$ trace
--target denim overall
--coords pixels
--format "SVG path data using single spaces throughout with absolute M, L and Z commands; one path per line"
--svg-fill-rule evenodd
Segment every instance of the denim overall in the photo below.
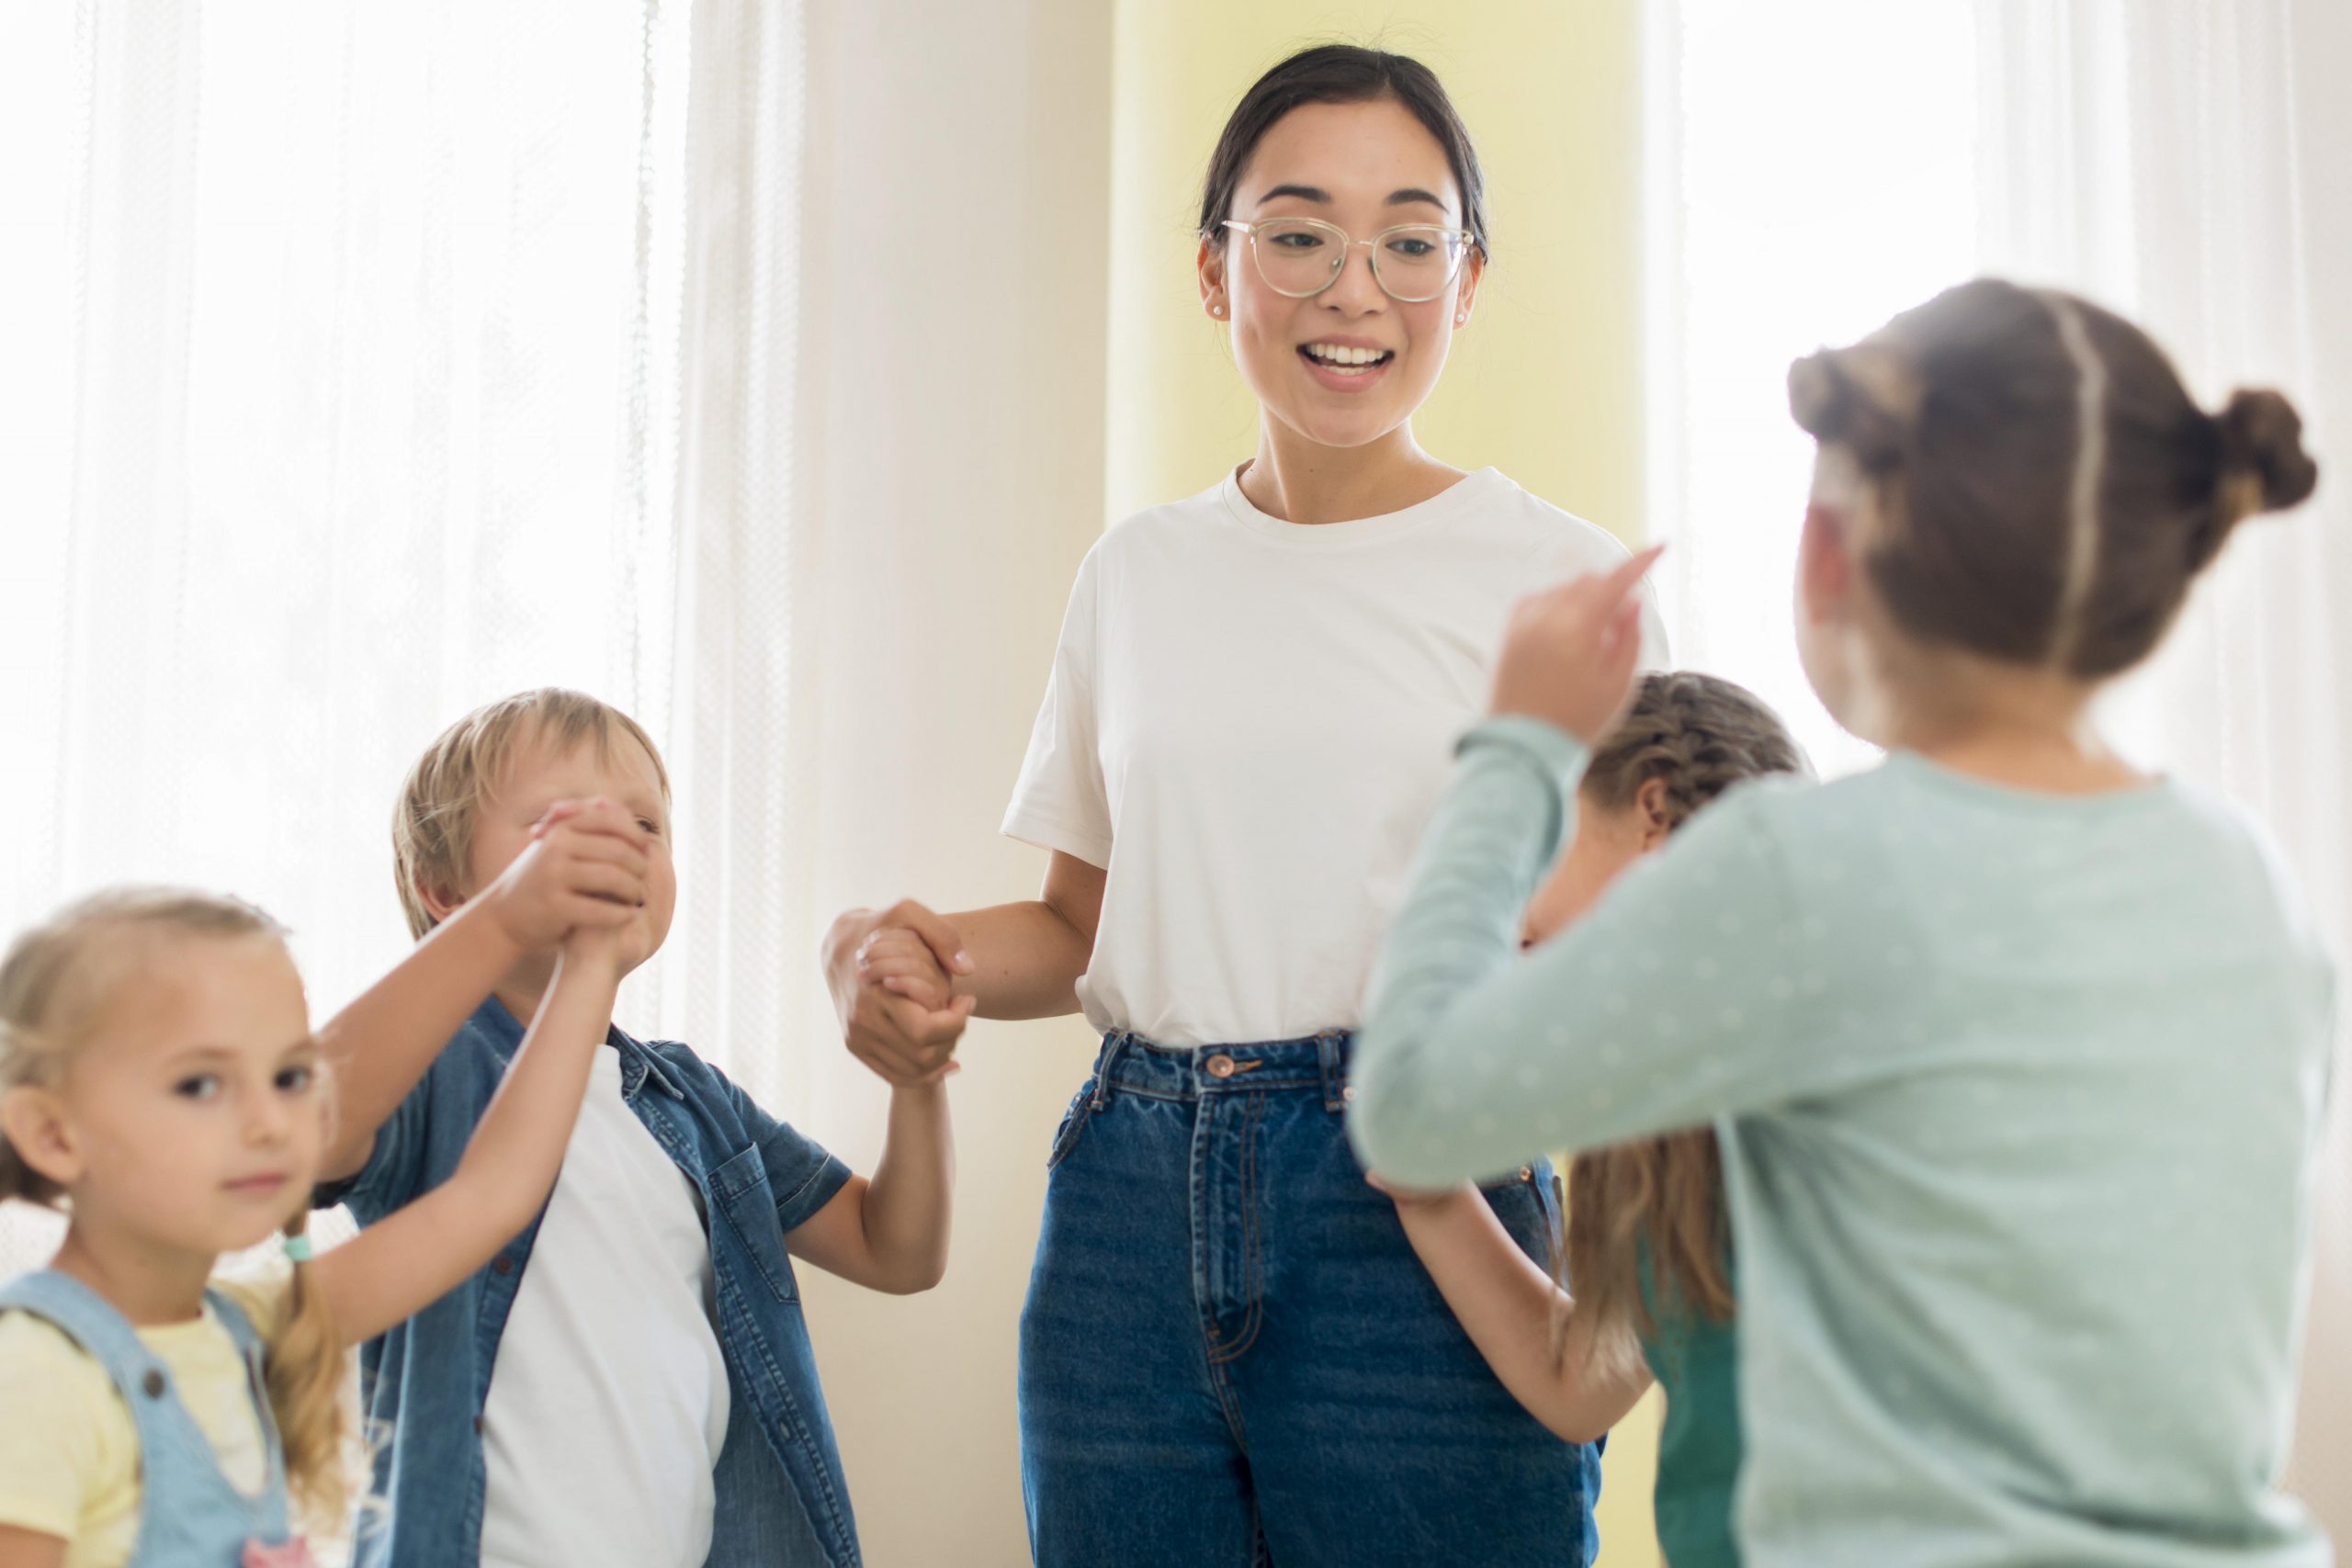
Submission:
M 57 1326 L 105 1368 L 134 1419 L 141 1450 L 141 1518 L 128 1568 L 238 1568 L 248 1542 L 284 1543 L 288 1536 L 288 1501 L 281 1445 L 264 1393 L 261 1342 L 243 1309 L 220 1292 L 207 1291 L 207 1303 L 234 1341 L 246 1365 L 267 1460 L 267 1483 L 256 1497 L 239 1493 L 223 1474 L 209 1438 L 177 1396 L 169 1368 L 150 1351 L 122 1314 L 77 1280 L 51 1269 L 27 1274 L 0 1288 L 0 1311 L 24 1310 Z

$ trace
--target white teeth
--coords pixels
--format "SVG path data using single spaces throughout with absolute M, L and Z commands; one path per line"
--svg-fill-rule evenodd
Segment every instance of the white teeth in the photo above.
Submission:
M 1306 344 L 1307 355 L 1322 362 L 1336 367 L 1366 367 L 1385 359 L 1389 351 L 1321 344 Z

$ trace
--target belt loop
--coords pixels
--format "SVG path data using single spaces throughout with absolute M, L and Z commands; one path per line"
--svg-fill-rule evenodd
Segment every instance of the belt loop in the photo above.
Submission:
M 1109 1103 L 1110 1077 L 1114 1065 L 1127 1047 L 1130 1036 L 1125 1030 L 1107 1034 L 1095 1070 L 1091 1109 L 1096 1111 L 1104 1111 Z
M 1346 1031 L 1327 1031 L 1317 1036 L 1325 1109 L 1333 1113 L 1343 1111 L 1348 1096 L 1346 1085 L 1347 1070 L 1346 1056 L 1351 1035 Z

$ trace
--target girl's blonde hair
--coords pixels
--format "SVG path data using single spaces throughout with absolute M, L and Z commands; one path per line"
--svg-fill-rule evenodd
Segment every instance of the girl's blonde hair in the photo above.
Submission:
M 1611 1367 L 1631 1369 L 1661 1314 L 1728 1321 L 1735 1306 L 1728 1269 L 1729 1231 L 1717 1143 L 1712 1131 L 1699 1128 L 1580 1154 L 1571 1167 L 1563 1285 L 1573 1280 L 1575 1312 L 1593 1325 L 1592 1354 Z M 1645 783 L 1662 783 L 1665 826 L 1670 833 L 1734 784 L 1769 773 L 1810 774 L 1808 761 L 1774 711 L 1743 688 L 1713 676 L 1686 671 L 1645 675 L 1625 718 L 1598 750 L 1578 792 L 1587 803 L 1615 811 L 1632 806 Z M 1565 1316 L 1556 1349 L 1565 1349 Z
M 282 944 L 285 929 L 260 909 L 232 897 L 176 888 L 131 887 L 105 891 L 74 903 L 20 936 L 0 962 L 0 1094 L 19 1087 L 57 1088 L 68 1057 L 92 1037 L 107 1010 L 164 944 L 196 939 L 264 938 Z M 342 1395 L 345 1368 L 342 1341 L 326 1300 L 310 1279 L 310 1264 L 296 1263 L 283 1314 L 265 1349 L 265 1387 L 285 1454 L 290 1498 L 300 1515 L 322 1530 L 338 1529 L 349 1500 L 348 1416 Z M 65 1210 L 65 1191 L 26 1162 L 0 1133 L 0 1200 L 16 1199 Z M 306 1234 L 307 1209 L 287 1224 L 288 1237 Z

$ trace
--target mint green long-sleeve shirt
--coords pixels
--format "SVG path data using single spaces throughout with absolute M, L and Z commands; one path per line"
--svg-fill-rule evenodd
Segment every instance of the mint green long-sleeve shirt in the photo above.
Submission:
M 1750 1568 L 2310 1567 L 2331 1562 L 2325 1539 L 2274 1489 L 2289 1443 L 2312 1192 L 2331 1058 L 2333 976 L 2277 859 L 2235 810 L 2172 781 L 2095 797 L 2055 797 L 1996 787 L 1899 752 L 1877 771 L 1826 785 L 1757 784 L 1726 795 L 1569 931 L 1524 958 L 1515 952 L 1520 910 L 1568 831 L 1585 750 L 1548 725 L 1503 718 L 1470 733 L 1385 950 L 1355 1058 L 1351 1131 L 1366 1165 L 1411 1188 L 1494 1175 L 1539 1149 L 1582 1149 L 1712 1121 L 1721 1137 L 1739 1264 L 1739 1384 L 1748 1439 L 1736 1516 Z

